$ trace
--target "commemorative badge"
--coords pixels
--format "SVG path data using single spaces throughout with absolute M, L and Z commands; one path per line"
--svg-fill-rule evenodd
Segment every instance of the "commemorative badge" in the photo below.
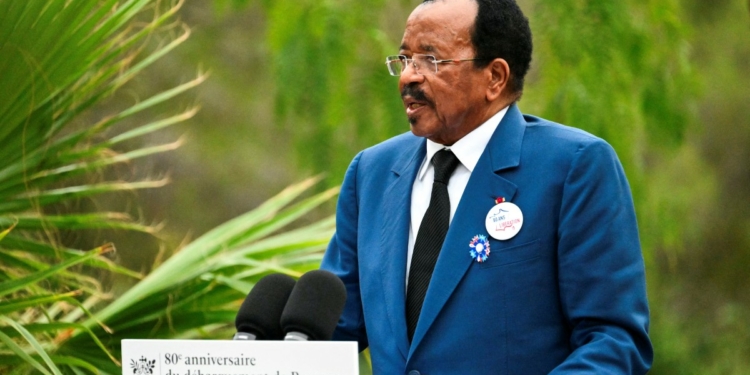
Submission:
M 519 207 L 511 202 L 507 202 L 503 199 L 499 198 L 496 205 L 491 208 L 486 217 L 486 229 L 491 237 L 502 241 L 510 239 L 517 235 L 521 229 L 523 224 L 523 215 Z
M 488 258 L 490 254 L 490 244 L 486 236 L 482 235 L 475 235 L 471 240 L 469 244 L 470 249 L 470 255 L 475 261 L 480 263 L 485 262 Z

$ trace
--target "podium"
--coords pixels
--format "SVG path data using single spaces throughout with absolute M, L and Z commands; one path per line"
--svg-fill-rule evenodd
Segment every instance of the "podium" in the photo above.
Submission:
M 181 340 L 151 340 L 127 339 L 122 341 L 122 375 L 355 375 L 359 375 L 357 342 L 305 341 Z

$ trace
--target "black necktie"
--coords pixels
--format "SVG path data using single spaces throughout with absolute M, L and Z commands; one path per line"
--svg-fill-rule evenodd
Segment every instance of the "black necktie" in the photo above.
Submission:
M 451 175 L 459 163 L 458 159 L 450 150 L 444 149 L 434 155 L 432 161 L 435 171 L 430 203 L 419 228 L 415 243 L 409 272 L 406 301 L 406 313 L 408 338 L 411 341 L 418 322 L 426 292 L 429 285 L 436 262 L 446 236 L 449 227 L 450 217 L 450 203 L 447 185 Z

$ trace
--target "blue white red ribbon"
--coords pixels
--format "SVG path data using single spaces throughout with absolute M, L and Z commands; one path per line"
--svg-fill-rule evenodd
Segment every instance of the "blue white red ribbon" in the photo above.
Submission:
M 471 249 L 470 254 L 473 259 L 480 263 L 484 262 L 488 259 L 490 252 L 490 243 L 485 235 L 477 235 L 472 238 L 469 244 Z

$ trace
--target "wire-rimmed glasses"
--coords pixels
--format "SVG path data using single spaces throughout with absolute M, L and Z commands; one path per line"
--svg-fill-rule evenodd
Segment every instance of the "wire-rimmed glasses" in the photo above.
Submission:
M 386 57 L 386 65 L 391 76 L 399 76 L 406 68 L 410 63 L 417 73 L 424 75 L 426 73 L 434 74 L 438 72 L 438 64 L 445 63 L 449 63 L 456 64 L 460 62 L 480 60 L 476 58 L 468 59 L 449 59 L 437 60 L 433 55 L 415 54 L 410 58 L 404 55 L 395 55 Z

